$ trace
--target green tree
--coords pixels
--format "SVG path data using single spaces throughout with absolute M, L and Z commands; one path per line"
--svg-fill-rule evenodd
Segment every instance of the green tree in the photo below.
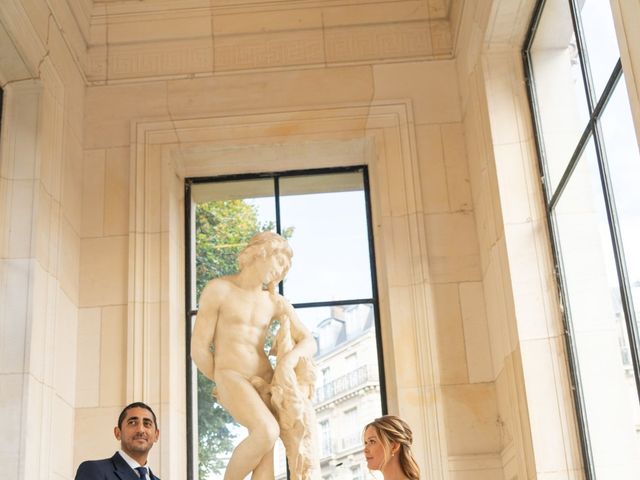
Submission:
M 257 208 L 241 200 L 227 200 L 210 202 L 198 205 L 195 212 L 196 230 L 196 293 L 198 299 L 203 288 L 210 279 L 238 272 L 237 257 L 253 235 L 261 231 L 274 230 L 274 224 L 270 222 L 261 223 L 257 216 Z M 218 474 L 224 466 L 221 454 L 231 453 L 234 437 L 229 425 L 234 423 L 232 418 L 212 397 L 213 382 L 197 371 L 198 428 L 199 436 L 199 477 L 204 479 L 213 474 Z M 286 238 L 290 238 L 294 228 L 288 228 L 283 234 Z

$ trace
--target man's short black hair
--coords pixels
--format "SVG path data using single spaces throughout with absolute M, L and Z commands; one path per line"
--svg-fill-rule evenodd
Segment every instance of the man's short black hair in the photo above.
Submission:
M 151 413 L 157 431 L 158 425 L 155 413 L 153 411 L 150 406 L 142 402 L 133 402 L 125 407 L 120 414 L 118 420 L 118 427 L 121 431 L 122 427 L 122 424 L 126 416 L 127 411 L 132 408 L 142 408 L 147 410 Z

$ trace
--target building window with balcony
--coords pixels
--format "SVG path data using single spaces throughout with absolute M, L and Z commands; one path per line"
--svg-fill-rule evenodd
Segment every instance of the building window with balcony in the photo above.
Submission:
M 588 479 L 636 479 L 640 470 L 640 369 L 638 323 L 640 316 L 640 198 L 640 156 L 611 8 L 612 2 L 597 0 L 549 0 L 538 2 L 524 49 L 525 68 L 549 226 L 552 239 L 564 318 L 564 327 L 586 475 Z
M 331 420 L 358 404 L 363 418 L 375 418 L 386 411 L 378 321 L 378 304 L 367 170 L 364 166 L 346 168 L 185 179 L 186 246 L 186 272 L 187 346 L 190 341 L 191 330 L 197 311 L 197 300 L 204 285 L 212 278 L 235 273 L 237 269 L 237 255 L 256 232 L 272 229 L 287 238 L 294 252 L 292 266 L 279 290 L 294 306 L 298 315 L 315 337 L 318 349 L 315 359 L 321 379 L 317 381 L 314 401 L 319 431 L 322 476 L 330 475 L 341 460 L 331 446 L 340 446 L 345 436 L 360 438 L 362 426 L 357 420 L 341 426 L 340 431 L 330 429 Z M 194 465 L 189 478 L 204 480 L 218 477 L 224 472 L 229 455 L 246 434 L 211 397 L 212 384 L 196 370 L 189 358 L 187 376 L 192 379 L 188 386 L 188 427 L 190 432 L 189 465 Z M 276 445 L 276 479 L 286 479 L 283 445 Z

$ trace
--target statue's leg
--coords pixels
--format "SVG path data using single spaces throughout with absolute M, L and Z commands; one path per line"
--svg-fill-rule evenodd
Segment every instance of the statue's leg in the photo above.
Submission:
M 268 480 L 273 480 L 273 447 L 279 435 L 279 427 L 273 415 L 251 383 L 245 378 L 232 370 L 216 371 L 216 379 L 219 402 L 232 416 L 239 423 L 248 429 L 249 435 L 234 450 L 226 469 L 224 480 L 243 480 L 249 473 L 254 472 L 252 478 Z
M 253 471 L 252 480 L 274 480 L 274 451 L 273 449 L 266 454 L 265 454 L 260 462 Z

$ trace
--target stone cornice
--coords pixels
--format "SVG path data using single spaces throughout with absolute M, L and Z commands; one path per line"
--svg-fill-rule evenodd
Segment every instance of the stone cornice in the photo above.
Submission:
M 447 19 L 451 9 L 450 4 L 457 0 L 316 0 L 182 0 L 178 3 L 173 0 L 148 0 L 144 1 L 136 0 L 99 0 L 93 2 L 92 21 L 97 23 L 109 21 L 130 21 L 132 17 L 139 19 L 145 16 L 149 18 L 156 18 L 163 15 L 170 17 L 187 14 L 222 14 L 255 13 L 279 11 L 289 11 L 303 9 L 324 9 L 340 7 L 353 7 L 364 6 L 371 9 L 385 5 L 390 5 L 394 7 L 402 3 L 411 3 L 415 5 L 424 7 L 430 19 L 437 20 Z
M 183 0 L 176 9 L 176 2 L 159 0 L 147 2 L 95 2 L 91 21 L 91 39 L 84 68 L 88 82 L 94 84 L 117 83 L 167 78 L 184 78 L 232 73 L 410 61 L 450 58 L 453 51 L 452 29 L 449 18 L 451 1 L 403 0 L 351 0 L 235 1 Z

